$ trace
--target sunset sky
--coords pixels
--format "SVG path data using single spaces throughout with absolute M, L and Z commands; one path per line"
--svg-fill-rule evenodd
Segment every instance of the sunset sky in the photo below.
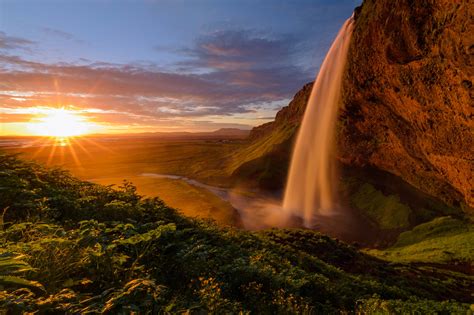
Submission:
M 31 125 L 45 120 L 40 120 L 53 108 L 63 108 L 95 127 L 89 131 L 104 133 L 168 131 L 208 131 L 226 127 L 248 128 L 271 120 L 278 109 L 285 106 L 303 84 L 313 80 L 320 64 L 339 28 L 360 2 L 355 0 L 271 1 L 190 1 L 48 1 L 0 0 L 0 135 L 23 134 L 34 134 Z

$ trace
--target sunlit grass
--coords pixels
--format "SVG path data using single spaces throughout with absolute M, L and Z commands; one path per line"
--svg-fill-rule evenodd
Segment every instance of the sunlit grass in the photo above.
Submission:
M 153 178 L 141 176 L 128 176 L 127 179 L 137 186 L 137 193 L 150 197 L 158 196 L 168 205 L 178 210 L 183 214 L 189 217 L 195 217 L 207 219 L 213 219 L 220 224 L 227 225 L 235 225 L 239 223 L 236 220 L 236 211 L 230 204 L 206 189 L 194 186 L 181 179 L 157 178 Z M 96 179 L 93 181 L 100 184 L 108 185 L 112 184 L 119 185 L 123 182 L 123 177 L 102 178 Z
M 383 259 L 396 262 L 412 262 L 435 263 L 449 263 L 453 261 L 472 263 L 474 260 L 474 227 L 469 223 L 449 217 L 441 217 L 415 227 L 413 230 L 401 233 L 395 245 L 388 249 L 384 250 L 371 250 L 369 253 Z

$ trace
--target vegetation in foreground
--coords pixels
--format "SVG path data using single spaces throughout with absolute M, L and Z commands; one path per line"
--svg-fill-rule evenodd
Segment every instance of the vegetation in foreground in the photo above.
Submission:
M 313 231 L 296 229 L 248 232 L 230 228 L 219 228 L 212 223 L 186 218 L 167 206 L 158 198 L 143 198 L 137 194 L 134 186 L 126 182 L 117 189 L 78 180 L 61 169 L 47 169 L 31 162 L 22 161 L 11 155 L 0 154 L 0 207 L 3 211 L 0 235 L 0 307 L 14 313 L 29 312 L 50 313 L 129 313 L 135 311 L 146 313 L 208 312 L 217 313 L 338 313 L 342 312 L 379 313 L 405 312 L 466 314 L 471 308 L 472 277 L 461 273 L 398 263 L 390 264 L 358 251 L 352 247 Z

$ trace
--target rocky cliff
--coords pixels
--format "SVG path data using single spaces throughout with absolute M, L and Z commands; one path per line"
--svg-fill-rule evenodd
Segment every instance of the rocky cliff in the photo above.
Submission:
M 416 1 L 402 0 L 396 1 L 366 0 L 355 12 L 356 23 L 348 58 L 348 64 L 343 87 L 344 92 L 338 126 L 338 159 L 349 168 L 359 167 L 385 171 L 398 177 L 418 189 L 451 205 L 459 206 L 470 212 L 474 206 L 474 145 L 473 141 L 474 119 L 473 83 L 474 77 L 474 26 L 473 22 L 474 3 L 469 1 L 424 0 Z M 274 168 L 283 168 L 284 172 L 278 176 L 285 178 L 293 138 L 303 114 L 311 88 L 309 84 L 296 94 L 293 102 L 278 113 L 274 122 L 254 128 L 250 135 L 251 143 L 236 160 L 244 163 L 234 163 L 235 175 L 252 175 L 253 179 Z M 278 182 L 270 181 L 273 185 L 283 185 L 284 179 Z M 278 152 L 278 159 L 266 158 L 271 156 Z
M 431 0 L 409 1 L 386 1 L 366 0 L 356 12 L 356 23 L 349 54 L 348 64 L 344 87 L 343 109 L 340 114 L 339 158 L 347 165 L 370 165 L 399 176 L 414 186 L 453 205 L 460 205 L 466 209 L 474 207 L 474 140 L 473 136 L 474 98 L 473 82 L 474 68 L 474 25 L 473 21 L 474 5 L 473 1 Z

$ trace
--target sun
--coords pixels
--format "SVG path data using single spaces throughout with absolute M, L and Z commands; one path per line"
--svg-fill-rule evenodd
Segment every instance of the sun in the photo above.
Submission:
M 51 108 L 49 109 L 45 109 L 38 118 L 31 122 L 29 127 L 36 135 L 60 138 L 64 138 L 83 135 L 91 132 L 93 128 L 93 124 L 87 121 L 87 119 L 74 111 L 63 108 Z

